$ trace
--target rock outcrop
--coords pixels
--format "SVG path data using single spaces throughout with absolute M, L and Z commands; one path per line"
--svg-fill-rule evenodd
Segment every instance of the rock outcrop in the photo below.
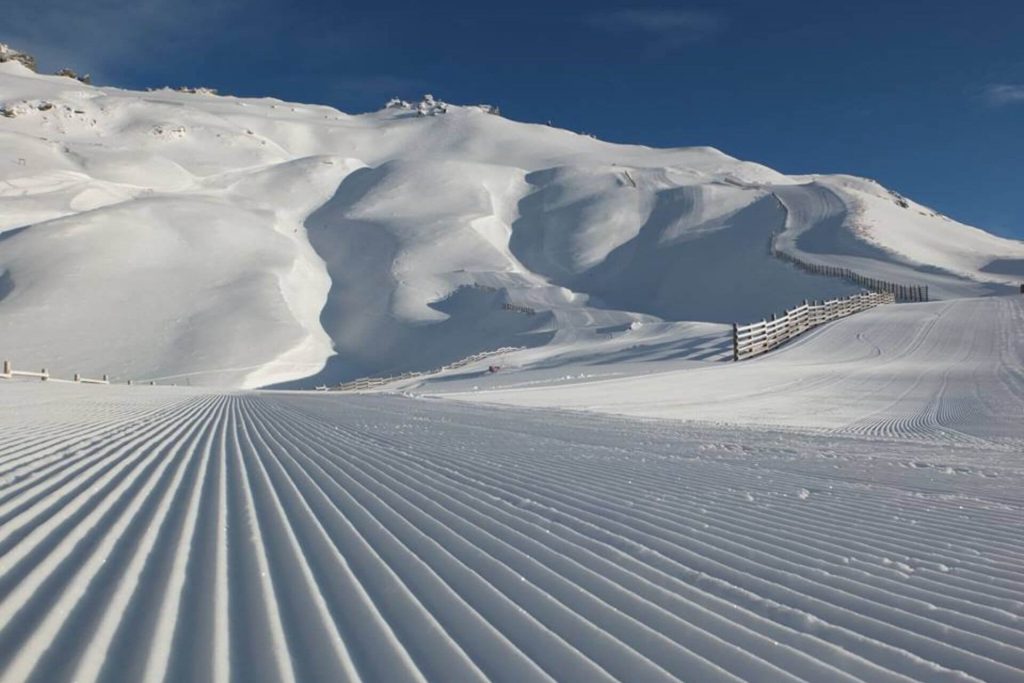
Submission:
M 35 58 L 30 55 L 21 52 L 12 48 L 6 44 L 0 42 L 0 63 L 11 61 L 19 62 L 27 68 L 33 71 L 37 71 L 37 66 Z

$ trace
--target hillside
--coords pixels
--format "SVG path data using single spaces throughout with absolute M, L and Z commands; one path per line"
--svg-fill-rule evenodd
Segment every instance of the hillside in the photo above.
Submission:
M 1024 245 L 955 222 L 866 180 L 844 176 L 789 177 L 709 148 L 660 149 L 612 144 L 560 129 L 506 120 L 487 107 L 456 106 L 430 101 L 352 117 L 329 107 L 167 90 L 138 92 L 88 85 L 73 78 L 38 75 L 16 60 L 0 64 L 0 321 L 0 355 L 59 373 L 109 373 L 115 377 L 231 387 L 307 386 L 365 375 L 431 368 L 482 350 L 508 346 L 544 347 L 530 357 L 550 364 L 599 352 L 611 343 L 620 353 L 685 355 L 694 342 L 719 335 L 734 320 L 756 319 L 800 300 L 853 293 L 855 285 L 805 273 L 769 255 L 768 238 L 778 232 L 777 246 L 801 258 L 900 283 L 928 284 L 934 299 L 1007 293 L 1024 274 Z M 534 315 L 502 308 L 509 303 Z

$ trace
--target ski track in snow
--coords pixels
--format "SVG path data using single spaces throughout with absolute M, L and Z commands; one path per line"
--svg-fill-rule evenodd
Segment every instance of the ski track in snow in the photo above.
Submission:
M 415 392 L 477 402 L 612 413 L 625 415 L 824 431 L 867 439 L 928 439 L 937 444 L 995 445 L 1024 452 L 1024 341 L 1019 334 L 1024 322 L 1024 299 L 1013 296 L 882 306 L 820 327 L 763 356 L 738 363 L 713 364 L 705 367 L 674 367 L 667 365 L 664 371 L 582 381 L 554 373 L 506 372 L 488 376 L 479 374 L 460 381 L 424 382 Z
M 109 387 L 7 383 L 0 394 L 0 674 L 3 681 L 122 680 L 627 681 L 1020 681 L 1024 675 L 1024 469 L 1018 452 L 978 443 L 897 442 L 846 435 L 801 434 L 481 406 L 397 397 L 203 392 L 179 388 Z

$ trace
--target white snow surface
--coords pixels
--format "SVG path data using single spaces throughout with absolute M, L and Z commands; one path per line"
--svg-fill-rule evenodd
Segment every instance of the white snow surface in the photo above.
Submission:
M 585 361 L 612 349 L 624 360 L 683 357 L 713 359 L 725 323 L 758 319 L 808 298 L 824 298 L 856 291 L 849 283 L 806 274 L 767 255 L 768 235 L 782 230 L 778 245 L 810 261 L 851 267 L 865 275 L 911 284 L 927 284 L 938 299 L 1005 293 L 1024 275 L 1024 246 L 951 221 L 862 179 L 839 176 L 789 177 L 709 148 L 658 149 L 612 144 L 551 127 L 509 121 L 483 108 L 433 104 L 351 116 L 328 107 L 166 90 L 139 92 L 87 85 L 69 78 L 37 75 L 13 60 L 0 65 L 0 355 L 23 367 L 46 367 L 56 374 L 83 374 L 225 387 L 308 386 L 358 377 L 432 368 L 481 351 L 508 346 L 529 346 L 539 366 Z M 503 310 L 506 303 L 533 308 L 533 316 Z
M 326 107 L 220 96 L 205 90 L 133 92 L 40 75 L 11 60 L 0 66 L 0 356 L 26 369 L 202 386 L 92 385 L 0 378 L 0 681 L 494 681 L 1021 682 L 1024 674 L 1024 297 L 1009 293 L 1024 276 L 1024 245 L 957 223 L 864 179 L 842 176 L 789 177 L 708 148 L 660 149 L 611 144 L 550 127 L 512 122 L 486 106 L 458 107 L 432 98 L 354 117 Z M 827 324 L 758 359 L 730 364 L 729 322 L 757 320 L 800 302 L 856 292 L 849 283 L 807 274 L 769 255 L 769 236 L 800 259 L 905 284 L 927 284 L 935 302 L 884 306 Z M 269 385 L 296 387 L 429 368 L 502 346 L 522 348 L 367 395 L 248 390 Z
M 703 325 L 687 331 L 701 351 L 661 343 L 659 324 L 643 324 L 650 347 L 638 355 L 613 334 L 569 364 L 537 348 L 508 354 L 500 373 L 472 367 L 406 387 L 407 395 L 253 391 L 0 380 L 0 681 L 709 681 L 1018 682 L 1024 675 L 1024 344 L 1024 296 L 882 306 L 826 325 L 763 357 L 737 364 L 690 358 L 719 352 Z
M 921 437 L 940 443 L 1008 443 L 1024 450 L 1024 296 L 1019 295 L 882 306 L 821 326 L 761 357 L 736 363 L 710 363 L 667 357 L 654 362 L 622 360 L 613 353 L 550 367 L 520 357 L 531 352 L 509 353 L 500 372 L 492 374 L 478 366 L 403 387 L 406 392 L 470 401 L 754 426 L 810 429 L 853 436 L 897 438 Z
M 15 681 L 640 681 L 1019 682 L 1024 674 L 1024 439 L 953 431 L 962 423 L 942 393 L 938 413 L 910 397 L 920 419 L 875 420 L 859 431 L 785 430 L 700 424 L 405 398 L 277 391 L 220 393 L 202 388 L 104 386 L 7 381 L 0 385 L 0 680 Z M 892 373 L 891 395 L 914 394 L 920 375 Z M 1018 425 L 1024 384 L 1018 367 L 997 400 L 1015 394 Z M 970 367 L 981 348 L 975 338 L 961 348 Z M 935 346 L 934 329 L 918 330 L 922 346 Z M 953 420 L 948 434 L 929 428 Z M 1019 344 L 1000 347 L 1021 359 Z M 822 386 L 821 374 L 801 381 Z

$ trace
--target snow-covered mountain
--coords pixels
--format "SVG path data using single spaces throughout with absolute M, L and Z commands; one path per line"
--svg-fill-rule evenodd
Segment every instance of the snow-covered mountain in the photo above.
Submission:
M 73 77 L 37 75 L 19 58 L 0 62 L 0 352 L 20 365 L 223 386 L 310 385 L 365 375 L 434 367 L 473 353 L 503 346 L 547 346 L 550 358 L 583 353 L 615 335 L 620 348 L 663 347 L 690 335 L 720 333 L 716 324 L 759 318 L 805 298 L 823 298 L 857 290 L 849 282 L 807 274 L 768 254 L 768 242 L 807 261 L 849 267 L 868 277 L 929 286 L 933 299 L 1007 292 L 1024 276 L 1024 246 L 948 219 L 868 180 L 846 176 L 787 176 L 708 148 L 659 149 L 613 144 L 552 127 L 509 121 L 489 107 L 394 101 L 379 112 L 352 116 L 328 107 L 216 95 L 206 90 L 137 92 L 89 85 Z

